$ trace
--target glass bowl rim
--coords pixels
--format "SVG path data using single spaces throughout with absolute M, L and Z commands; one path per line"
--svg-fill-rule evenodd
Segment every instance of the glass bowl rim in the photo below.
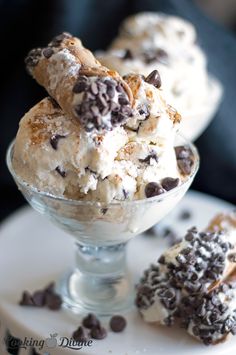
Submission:
M 184 140 L 184 145 L 189 146 L 193 153 L 194 159 L 194 165 L 191 172 L 188 176 L 184 182 L 172 189 L 159 195 L 153 197 L 141 199 L 134 200 L 114 201 L 109 203 L 97 201 L 83 200 L 78 200 L 66 198 L 62 196 L 57 196 L 49 192 L 42 191 L 31 185 L 24 180 L 18 175 L 15 172 L 12 165 L 12 154 L 14 149 L 15 139 L 11 142 L 7 150 L 6 159 L 7 166 L 11 174 L 16 182 L 20 185 L 31 191 L 33 193 L 53 200 L 62 202 L 66 204 L 72 205 L 76 205 L 99 206 L 97 207 L 106 206 L 115 206 L 139 204 L 155 202 L 160 201 L 174 194 L 180 190 L 189 183 L 189 181 L 193 179 L 197 172 L 199 168 L 200 163 L 200 159 L 197 147 L 192 142 L 187 140 L 182 134 L 178 133 L 175 137 L 179 137 Z

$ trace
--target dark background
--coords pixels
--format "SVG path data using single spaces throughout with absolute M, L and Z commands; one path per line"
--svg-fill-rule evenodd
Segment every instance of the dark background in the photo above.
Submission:
M 212 123 L 196 143 L 199 149 L 201 157 L 201 167 L 192 188 L 226 199 L 236 205 L 236 66 L 236 40 L 235 35 L 236 15 L 236 5 L 235 0 L 204 0 L 148 0 L 143 1 L 121 0 L 42 0 L 38 1 L 22 0 L 0 0 L 0 36 L 1 40 L 0 73 L 0 115 L 1 119 L 0 132 L 0 220 L 23 203 L 24 199 L 18 191 L 5 165 L 5 153 L 8 145 L 16 134 L 19 120 L 28 109 L 46 95 L 45 91 L 36 84 L 26 73 L 24 66 L 24 57 L 31 48 L 44 45 L 55 35 L 63 31 L 67 31 L 81 38 L 85 45 L 92 50 L 105 49 L 117 33 L 119 25 L 126 16 L 141 11 L 160 11 L 181 16 L 189 20 L 197 27 L 199 42 L 207 54 L 209 63 L 209 71 L 221 80 L 224 86 L 224 98 L 219 111 Z

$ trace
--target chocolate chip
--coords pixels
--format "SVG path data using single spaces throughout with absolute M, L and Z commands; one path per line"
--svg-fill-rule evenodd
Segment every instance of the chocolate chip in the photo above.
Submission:
M 25 59 L 25 62 L 27 70 L 30 72 L 30 69 L 36 66 L 38 63 L 42 53 L 42 48 L 35 48 L 30 51 Z
M 186 159 L 192 156 L 192 152 L 188 146 L 177 146 L 176 148 L 175 146 L 175 150 L 176 158 L 179 159 Z
M 147 198 L 153 197 L 164 193 L 165 191 L 158 183 L 154 182 L 151 182 L 147 184 L 145 188 L 145 194 Z
M 50 143 L 53 149 L 56 150 L 57 150 L 58 146 L 58 142 L 61 138 L 65 138 L 65 136 L 63 135 L 57 134 L 53 134 L 55 135 L 52 135 L 50 139 Z
M 82 322 L 83 326 L 87 328 L 99 327 L 98 326 L 100 325 L 100 321 L 99 320 L 94 314 L 90 313 L 82 320 Z
M 140 162 L 142 163 L 146 163 L 150 165 L 150 163 L 151 159 L 156 160 L 154 161 L 158 162 L 158 158 L 156 152 L 152 151 L 148 156 L 147 154 L 147 157 L 143 159 L 139 159 Z
M 42 51 L 42 55 L 43 54 L 45 58 L 49 59 L 54 53 L 53 49 L 50 47 L 46 47 L 48 48 L 44 48 Z
M 167 191 L 168 191 L 176 187 L 177 186 L 178 186 L 180 180 L 178 179 L 180 178 L 175 178 L 167 177 L 163 179 L 162 178 L 161 184 L 163 188 Z
M 192 214 L 190 210 L 185 210 L 181 211 L 181 212 L 179 216 L 179 219 L 182 220 L 189 220 L 192 216 Z
M 46 299 L 45 303 L 47 307 L 51 310 L 59 310 L 61 308 L 62 304 L 62 300 L 61 296 L 55 293 L 47 293 L 46 295 Z
M 44 291 L 38 290 L 40 291 L 35 291 L 32 296 L 32 298 L 33 302 L 36 307 L 42 307 L 44 306 L 46 301 L 45 296 L 45 291 L 43 290 Z
M 57 171 L 60 176 L 64 178 L 66 177 L 66 172 L 62 170 L 58 165 L 55 169 L 55 171 Z
M 192 160 L 186 159 L 180 159 L 182 160 L 177 160 L 177 164 L 180 171 L 183 175 L 189 175 L 191 172 L 193 163 Z
M 160 48 L 159 49 L 146 51 L 146 52 L 142 54 L 143 58 L 144 61 L 148 64 L 150 64 L 154 62 L 155 61 L 157 61 L 167 66 L 169 59 L 167 52 Z
M 28 291 L 24 291 L 22 295 L 22 298 L 20 302 L 18 303 L 22 306 L 34 306 L 34 303 L 31 295 Z
M 63 32 L 62 34 L 58 35 L 52 39 L 52 40 L 49 44 L 49 46 L 56 47 L 60 46 L 61 42 L 65 39 L 73 38 L 71 34 L 67 32 Z
M 102 214 L 105 215 L 107 213 L 108 209 L 109 208 L 102 208 L 101 211 Z
M 112 317 L 110 321 L 110 327 L 113 332 L 122 332 L 125 328 L 127 323 L 125 318 L 122 316 L 116 315 Z
M 161 255 L 158 260 L 159 263 L 164 265 L 165 263 L 165 256 L 163 255 Z
M 137 109 L 140 115 L 145 117 L 145 121 L 150 115 L 150 112 L 147 106 L 147 105 L 144 104 L 139 106 L 138 107 Z
M 153 70 L 145 79 L 146 82 L 156 87 L 156 88 L 160 88 L 161 86 L 161 80 L 160 75 L 158 71 L 159 70 Z
M 133 55 L 130 49 L 126 49 L 125 48 L 124 53 L 122 57 L 122 59 L 126 60 L 129 59 L 133 59 Z
M 73 88 L 73 93 L 78 94 L 84 91 L 88 88 L 87 79 L 85 76 L 80 76 L 78 80 L 75 84 Z
M 73 332 L 72 336 L 74 340 L 83 342 L 84 341 L 88 341 L 89 338 L 85 330 L 82 326 L 79 326 L 77 330 Z
M 181 240 L 181 239 L 175 231 L 169 227 L 165 227 L 167 228 L 164 228 L 162 233 L 163 237 L 168 239 L 168 244 L 171 246 L 178 244 Z
M 94 326 L 91 330 L 90 334 L 93 339 L 99 340 L 103 339 L 107 336 L 107 332 L 105 328 L 100 325 L 96 326 Z

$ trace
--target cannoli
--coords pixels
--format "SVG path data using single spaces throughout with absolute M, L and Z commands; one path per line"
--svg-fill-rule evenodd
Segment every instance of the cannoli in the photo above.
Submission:
M 90 51 L 84 48 L 80 40 L 67 33 L 63 33 L 52 40 L 46 48 L 37 48 L 30 51 L 25 61 L 28 72 L 35 78 L 37 82 L 45 88 L 48 92 L 58 103 L 62 109 L 68 116 L 77 120 L 84 128 L 88 132 L 95 130 L 99 131 L 106 130 L 111 130 L 112 128 L 125 122 L 132 113 L 132 92 L 128 85 L 116 71 L 109 70 L 98 62 Z
M 137 288 L 136 304 L 141 314 L 146 321 L 172 325 L 175 317 L 178 312 L 179 303 L 182 297 L 190 297 L 209 292 L 215 288 L 229 276 L 236 268 L 236 259 L 234 251 L 234 246 L 236 242 L 236 226 L 235 228 L 236 215 L 230 214 L 220 216 L 221 224 L 218 223 L 219 215 L 212 221 L 206 231 L 199 233 L 196 228 L 190 229 L 180 243 L 172 247 L 162 254 L 158 260 L 157 264 L 146 270 Z M 224 228 L 220 226 L 224 223 Z M 215 232 L 211 232 L 214 228 Z
M 216 344 L 226 341 L 230 336 L 236 334 L 236 272 L 227 278 L 224 282 L 214 289 L 209 292 L 202 295 L 187 297 L 182 297 L 179 309 L 182 326 L 187 329 L 189 334 L 205 344 L 205 345 Z
M 152 322 L 169 326 L 173 324 L 174 320 L 174 316 L 177 310 L 178 305 L 180 301 L 181 294 L 180 289 L 172 286 L 168 274 L 160 272 L 160 269 L 158 265 L 151 265 L 150 268 L 145 271 L 143 276 L 137 288 L 136 306 L 137 306 L 142 316 L 146 322 Z

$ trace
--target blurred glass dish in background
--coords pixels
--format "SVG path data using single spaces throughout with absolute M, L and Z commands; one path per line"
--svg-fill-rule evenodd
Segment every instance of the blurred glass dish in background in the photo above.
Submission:
M 145 76 L 157 68 L 162 78 L 162 88 L 166 101 L 178 110 L 181 114 L 183 118 L 180 127 L 181 133 L 188 139 L 193 141 L 198 138 L 213 118 L 218 108 L 221 101 L 223 90 L 221 85 L 218 80 L 210 75 L 207 70 L 207 58 L 197 42 L 197 34 L 192 24 L 180 18 L 159 13 L 145 12 L 127 18 L 120 27 L 119 35 L 114 40 L 106 52 L 97 52 L 97 57 L 101 63 L 111 69 L 115 69 L 122 75 L 132 72 L 139 73 Z

